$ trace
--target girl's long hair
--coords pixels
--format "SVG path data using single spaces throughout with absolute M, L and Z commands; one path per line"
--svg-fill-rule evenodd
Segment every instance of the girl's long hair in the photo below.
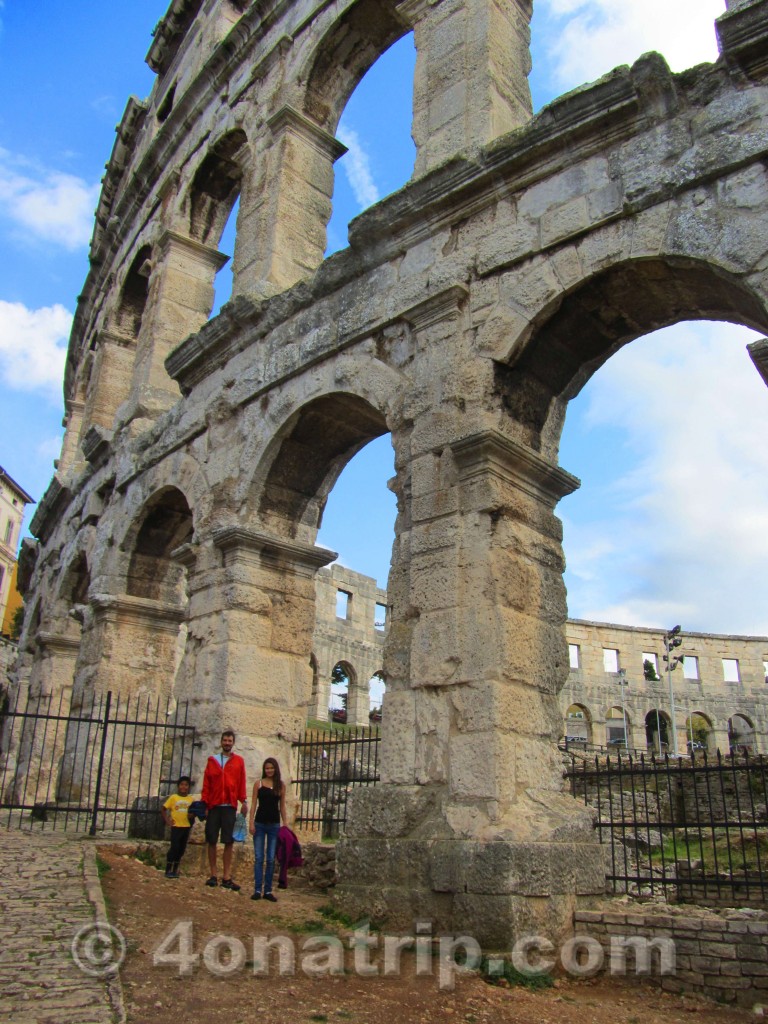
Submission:
M 266 778 L 265 768 L 269 764 L 274 766 L 273 786 L 276 793 L 282 795 L 283 785 L 281 778 L 280 768 L 278 762 L 273 757 L 267 757 L 263 763 L 262 770 L 262 779 Z

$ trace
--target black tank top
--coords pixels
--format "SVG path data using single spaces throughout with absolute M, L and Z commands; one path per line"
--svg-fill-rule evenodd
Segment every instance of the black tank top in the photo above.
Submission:
M 255 816 L 255 821 L 262 824 L 280 824 L 280 797 L 278 793 L 275 789 L 260 785 L 257 791 L 257 802 L 258 804 Z

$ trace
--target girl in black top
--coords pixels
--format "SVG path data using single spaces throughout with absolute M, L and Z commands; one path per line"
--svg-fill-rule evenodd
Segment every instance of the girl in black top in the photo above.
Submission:
M 278 762 L 270 757 L 264 761 L 262 769 L 262 778 L 254 784 L 252 799 L 250 806 L 250 821 L 249 830 L 254 839 L 255 866 L 254 870 L 255 882 L 254 892 L 251 898 L 258 901 L 262 896 L 262 876 L 263 878 L 263 899 L 273 902 L 277 901 L 272 892 L 275 854 L 280 823 L 286 824 L 285 785 L 281 779 Z

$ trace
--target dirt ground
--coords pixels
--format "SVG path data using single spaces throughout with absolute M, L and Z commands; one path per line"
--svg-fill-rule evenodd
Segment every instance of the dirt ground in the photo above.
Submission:
M 329 974 L 329 936 L 336 936 L 346 944 L 351 928 L 331 912 L 328 897 L 292 875 L 287 890 L 277 892 L 279 902 L 251 901 L 249 879 L 240 876 L 240 893 L 206 887 L 201 858 L 193 857 L 178 880 L 165 879 L 163 871 L 118 847 L 99 847 L 102 883 L 110 920 L 125 936 L 128 951 L 120 972 L 129 1024 L 156 1024 L 197 1020 L 212 1024 L 251 1024 L 260 1017 L 267 1024 L 401 1024 L 441 1020 L 479 1024 L 502 1022 L 521 1024 L 735 1024 L 754 1018 L 750 1011 L 725 1008 L 698 997 L 675 997 L 634 981 L 555 979 L 552 987 L 536 989 L 488 982 L 475 972 L 457 976 L 454 990 L 440 989 L 437 961 L 429 976 L 416 976 L 416 956 L 412 951 L 403 953 L 399 976 L 383 977 L 375 965 L 375 976 L 361 976 L 354 968 L 353 953 L 346 951 L 344 973 Z M 253 937 L 283 935 L 296 956 L 296 971 L 281 974 L 275 952 L 265 975 L 254 974 L 260 963 Z M 178 952 L 205 955 L 213 967 L 212 971 L 200 956 L 185 975 L 179 971 Z M 313 957 L 323 976 L 311 977 L 302 969 Z M 156 964 L 158 947 L 172 958 L 165 964 Z M 242 947 L 227 940 L 210 940 L 224 934 L 242 942 Z M 162 944 L 175 927 L 175 939 Z

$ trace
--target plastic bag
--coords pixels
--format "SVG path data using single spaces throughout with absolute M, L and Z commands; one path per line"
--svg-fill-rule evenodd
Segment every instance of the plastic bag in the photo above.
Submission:
M 234 842 L 244 842 L 247 835 L 247 822 L 245 816 L 239 812 L 236 816 L 233 831 L 233 838 Z

